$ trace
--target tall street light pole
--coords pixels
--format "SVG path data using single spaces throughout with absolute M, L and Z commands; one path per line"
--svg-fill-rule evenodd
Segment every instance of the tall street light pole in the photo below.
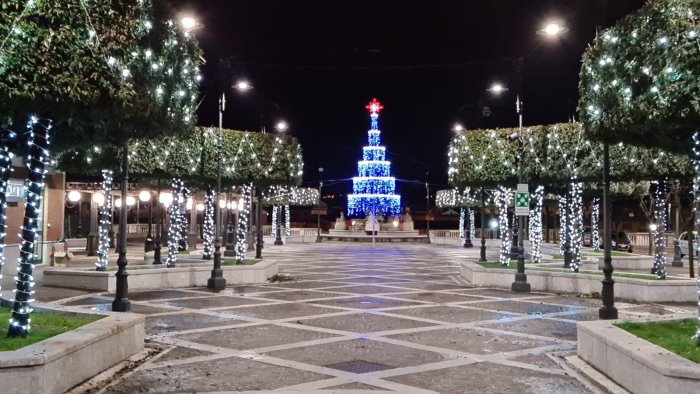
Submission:
M 225 288 L 226 282 L 221 269 L 221 228 L 220 205 L 218 201 L 221 194 L 221 183 L 222 153 L 223 125 L 223 115 L 226 103 L 225 92 L 222 91 L 219 101 L 219 130 L 217 142 L 217 153 L 218 157 L 217 170 L 217 187 L 214 207 L 215 233 L 215 241 L 214 264 L 210 277 L 207 282 L 207 288 L 219 291 Z
M 320 229 L 320 220 L 321 210 L 322 192 L 323 182 L 321 179 L 320 181 L 321 175 L 324 171 L 324 167 L 319 167 L 318 171 L 319 185 L 319 203 L 317 209 L 317 235 L 316 242 L 319 243 L 322 241 Z
M 486 230 L 485 207 L 485 190 L 482 186 L 481 191 L 481 238 L 480 257 L 479 262 L 487 262 L 486 255 L 486 241 L 485 236 Z

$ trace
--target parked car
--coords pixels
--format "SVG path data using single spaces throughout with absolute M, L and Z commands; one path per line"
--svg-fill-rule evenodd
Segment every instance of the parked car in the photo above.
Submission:
M 633 252 L 633 246 L 629 237 L 626 232 L 614 232 L 611 234 L 612 246 L 612 250 L 617 251 L 625 251 L 631 253 Z
M 594 246 L 593 245 L 593 239 L 592 230 L 590 226 L 584 226 L 583 235 L 583 246 L 590 247 Z M 599 242 L 600 240 L 600 236 L 601 234 L 599 230 L 599 232 Z
M 688 240 L 688 232 L 684 232 L 679 235 L 678 240 L 681 247 L 681 252 L 682 250 L 681 256 L 684 257 L 690 253 L 689 249 Z M 695 257 L 699 255 L 698 250 L 698 242 L 697 237 L 694 237 L 693 241 L 695 253 Z

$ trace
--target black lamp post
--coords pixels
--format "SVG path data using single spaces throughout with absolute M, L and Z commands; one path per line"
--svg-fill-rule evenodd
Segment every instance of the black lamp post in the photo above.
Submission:
M 218 291 L 224 289 L 226 285 L 226 281 L 223 277 L 223 273 L 221 269 L 221 223 L 219 198 L 221 194 L 221 179 L 222 157 L 222 137 L 223 133 L 222 128 L 223 118 L 223 114 L 225 110 L 225 92 L 222 92 L 219 101 L 219 130 L 217 142 L 217 154 L 218 158 L 217 169 L 217 187 L 214 207 L 215 233 L 215 248 L 213 266 L 210 277 L 207 282 L 207 288 Z
M 256 217 L 257 217 L 256 224 L 256 259 L 262 259 L 262 252 L 264 241 L 263 242 L 262 215 L 262 201 L 263 199 L 262 190 L 258 190 L 257 196 Z
M 276 238 L 274 244 L 275 245 L 283 245 L 284 243 L 282 239 L 281 225 L 282 215 L 283 206 L 279 206 L 277 210 L 277 224 L 276 229 L 274 229 L 276 233 Z
M 429 244 L 431 243 L 430 234 L 430 227 L 429 222 L 430 220 L 429 215 L 430 211 L 429 188 L 429 183 L 427 179 L 429 172 L 426 172 L 426 180 L 425 184 L 426 188 L 426 227 L 427 243 Z
M 323 181 L 319 179 L 321 178 L 321 174 L 325 171 L 323 167 L 319 167 L 318 171 L 319 185 L 319 202 L 318 206 L 316 210 L 317 216 L 317 235 L 316 242 L 319 243 L 322 241 L 320 227 L 321 226 L 320 221 L 321 209 L 322 193 Z
M 473 236 L 471 233 L 471 208 L 466 208 L 465 217 L 465 239 L 463 247 L 466 248 L 473 248 L 473 245 L 471 237 Z
M 128 178 L 128 142 L 124 142 L 122 157 L 122 172 L 121 197 L 122 205 L 120 209 L 119 234 L 119 240 L 118 244 L 119 254 L 117 261 L 118 269 L 116 273 L 116 291 L 115 298 L 112 303 L 112 311 L 123 312 L 128 312 L 130 309 L 130 301 L 128 298 L 128 275 L 126 268 L 128 263 L 126 255 L 127 250 L 126 246 L 127 239 L 126 235 L 127 229 L 127 200 Z
M 614 304 L 614 280 L 612 276 L 614 270 L 612 265 L 611 248 L 611 234 L 612 218 L 610 195 L 610 171 L 609 146 L 606 141 L 603 146 L 603 196 L 604 218 L 604 237 L 603 241 L 604 255 L 604 265 L 603 269 L 604 277 L 602 281 L 602 298 L 603 306 L 599 310 L 599 319 L 618 319 L 618 311 Z
M 144 244 L 144 251 L 147 253 L 154 250 L 155 245 L 154 238 L 152 232 L 152 215 L 153 197 L 150 191 L 141 191 L 138 197 L 141 202 L 148 203 L 149 215 L 148 230 Z

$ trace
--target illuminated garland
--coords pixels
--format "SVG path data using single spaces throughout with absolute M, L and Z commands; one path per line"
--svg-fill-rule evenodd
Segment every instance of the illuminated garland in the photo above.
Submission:
M 9 150 L 15 145 L 16 133 L 7 129 L 2 132 L 0 140 L 0 285 L 2 281 L 2 269 L 5 263 L 6 222 L 7 197 L 6 196 L 9 177 L 12 170 L 12 159 L 13 155 Z
M 290 205 L 285 205 L 285 231 L 284 235 L 286 236 L 290 236 L 291 234 L 291 220 L 290 209 Z
M 541 248 L 543 240 L 543 235 L 542 216 L 544 196 L 544 186 L 538 186 L 532 196 L 535 206 L 530 212 L 529 225 L 529 238 L 531 246 L 532 263 L 541 263 Z
M 279 211 L 278 213 L 279 208 L 276 204 L 272 207 L 271 220 L 271 224 L 272 234 L 276 237 L 278 233 L 279 229 L 278 228 L 278 217 Z M 282 235 L 280 232 L 280 236 Z
M 48 147 L 50 140 L 51 121 L 32 117 L 27 123 L 27 144 L 29 148 L 29 152 L 26 158 L 29 172 L 23 224 L 20 228 L 21 232 L 19 235 L 21 240 L 20 255 L 18 259 L 18 272 L 15 278 L 16 284 L 12 315 L 8 332 L 8 337 L 25 337 L 31 328 L 31 322 L 30 315 L 32 311 L 31 304 L 35 300 L 30 297 L 35 293 L 33 271 L 34 249 L 37 236 L 37 226 L 41 211 L 42 199 L 45 183 L 46 166 L 51 162 Z
M 183 181 L 174 177 L 171 184 L 172 201 L 168 209 L 169 216 L 168 235 L 168 240 L 167 244 L 168 250 L 168 255 L 166 261 L 166 267 L 175 267 L 178 255 L 179 243 L 181 235 L 181 228 L 182 228 L 180 211 L 184 185 Z
M 474 206 L 478 203 L 471 193 L 471 190 L 468 186 L 460 190 L 456 188 L 451 189 L 439 190 L 436 193 L 435 199 L 437 207 L 445 208 L 468 207 Z
M 187 201 L 190 197 L 191 193 L 189 189 L 183 186 L 180 197 L 178 200 L 179 209 L 178 210 L 178 218 L 180 225 L 180 230 L 179 249 L 184 251 L 189 250 L 188 244 L 188 240 L 189 226 L 187 215 Z
M 667 225 L 666 214 L 666 190 L 664 181 L 660 181 L 656 186 L 654 194 L 654 220 L 656 225 L 656 229 L 652 233 L 654 241 L 655 250 L 654 251 L 654 269 L 657 279 L 666 279 L 667 275 L 666 268 L 667 259 L 666 246 L 666 240 L 665 233 Z
M 567 196 L 559 196 L 559 211 L 560 215 L 559 236 L 559 244 L 560 254 L 564 255 L 566 249 L 567 239 L 569 235 L 568 230 L 568 219 L 569 217 Z
M 371 213 L 374 218 L 377 212 L 382 214 L 399 215 L 401 208 L 401 196 L 395 193 L 395 178 L 391 176 L 390 161 L 386 161 L 386 148 L 380 145 L 380 132 L 378 124 L 379 114 L 384 107 L 374 98 L 366 107 L 370 113 L 371 124 L 368 133 L 368 145 L 363 148 L 363 160 L 358 162 L 358 176 L 353 177 L 353 192 L 347 196 L 347 210 L 349 216 L 367 215 Z
M 496 202 L 499 212 L 499 229 L 501 237 L 501 244 L 499 258 L 500 265 L 504 266 L 508 266 L 510 261 L 511 238 L 509 233 L 508 210 L 511 198 L 511 190 L 500 185 L 496 193 Z
M 592 205 L 591 230 L 592 242 L 592 246 L 594 251 L 600 251 L 599 227 L 600 207 L 600 198 L 593 198 Z
M 205 206 L 203 214 L 203 258 L 207 260 L 212 258 L 214 251 L 214 221 L 215 201 L 214 192 L 211 186 L 208 187 L 205 197 Z
M 110 238 L 109 234 L 112 222 L 112 199 L 113 177 L 113 172 L 110 170 L 102 170 L 103 180 L 101 186 L 101 192 L 104 197 L 104 201 L 99 210 L 99 241 L 97 253 L 98 258 L 95 264 L 98 271 L 106 271 L 108 264 Z
M 583 184 L 580 182 L 576 182 L 575 177 L 570 185 L 569 198 L 568 234 L 570 243 L 569 247 L 572 254 L 571 270 L 574 272 L 579 272 L 581 261 L 582 236 L 583 228 L 583 198 L 582 200 Z
M 240 263 L 244 260 L 247 249 L 247 239 L 246 239 L 248 227 L 249 216 L 252 202 L 251 199 L 252 184 L 247 184 L 242 187 L 242 196 L 243 206 L 238 206 L 239 214 L 239 219 L 237 223 L 235 253 L 236 261 Z
M 459 237 L 464 239 L 465 235 L 465 208 L 460 208 L 459 227 Z
M 469 225 L 469 233 L 471 238 L 475 238 L 476 235 L 475 230 L 475 214 L 473 209 L 468 209 Z
M 304 188 L 295 186 L 273 185 L 263 192 L 263 205 L 269 206 L 282 205 L 305 206 L 312 206 L 318 203 L 320 197 L 319 190 L 315 188 Z

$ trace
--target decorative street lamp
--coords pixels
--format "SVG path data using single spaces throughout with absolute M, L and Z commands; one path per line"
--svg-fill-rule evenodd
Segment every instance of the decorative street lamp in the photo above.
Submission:
M 486 255 L 486 242 L 485 237 L 486 229 L 485 206 L 485 190 L 482 186 L 481 191 L 481 239 L 480 258 L 479 262 L 487 262 Z
M 149 213 L 148 230 L 145 241 L 144 246 L 144 251 L 147 253 L 155 249 L 155 245 L 154 238 L 152 232 L 152 214 L 153 198 L 151 192 L 145 190 L 140 192 L 138 196 L 140 201 L 144 203 L 148 203 Z

